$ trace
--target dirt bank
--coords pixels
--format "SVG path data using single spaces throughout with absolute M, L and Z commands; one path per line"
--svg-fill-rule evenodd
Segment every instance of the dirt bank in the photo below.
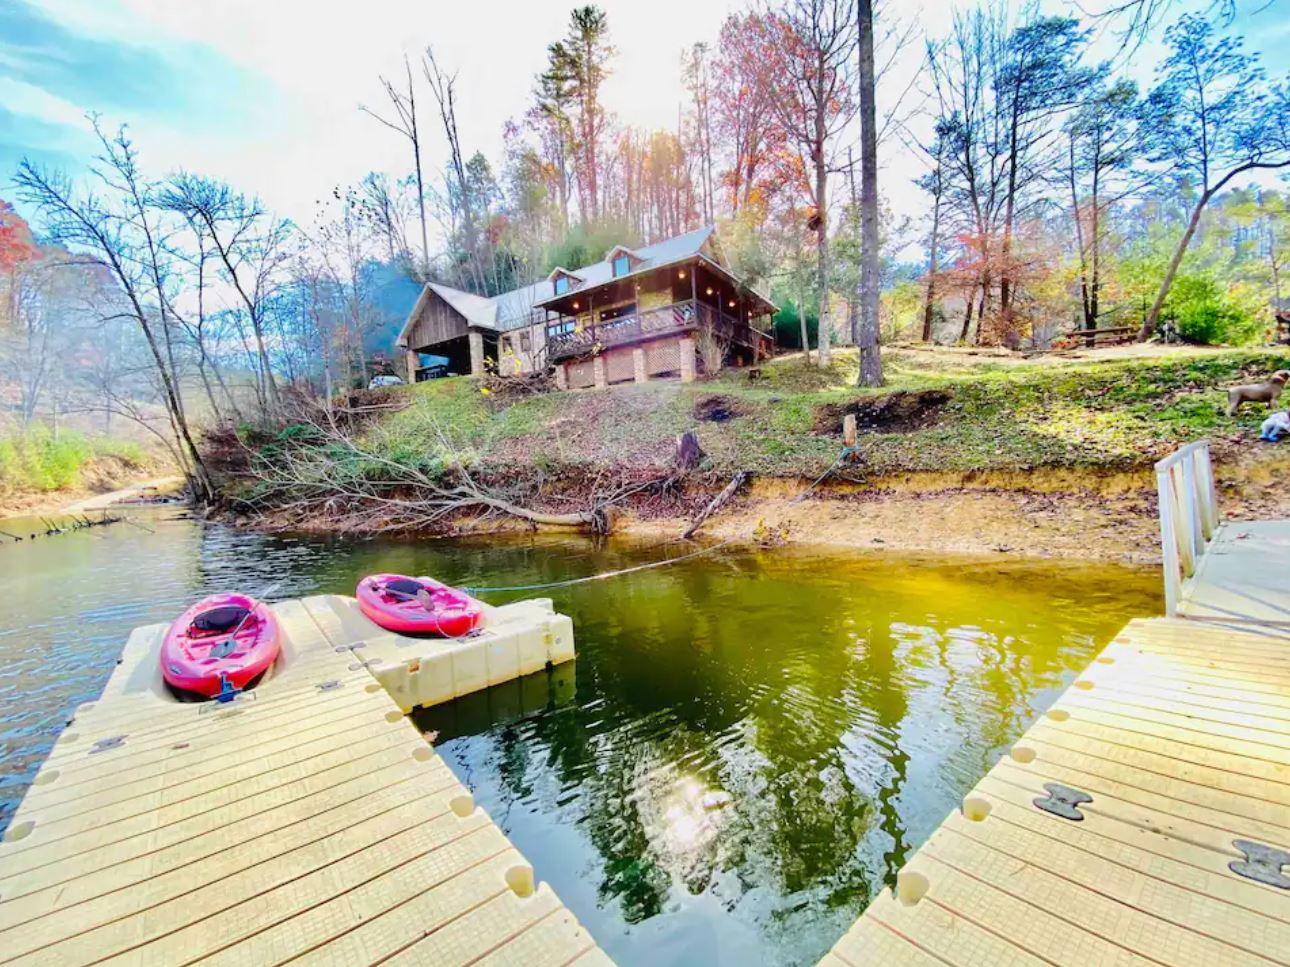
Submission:
M 1159 559 L 1154 503 L 1145 495 L 1128 495 L 1091 500 L 1083 495 L 965 490 L 920 493 L 879 491 L 843 496 L 830 495 L 798 502 L 786 498 L 750 499 L 710 522 L 701 533 L 710 538 L 757 540 L 871 550 L 975 554 L 996 553 L 1027 557 L 1095 559 L 1147 564 Z M 675 537 L 685 529 L 686 519 L 640 519 L 628 517 L 622 523 L 622 531 L 639 536 Z
M 81 470 L 81 480 L 77 486 L 55 490 L 11 493 L 0 495 L 0 518 L 27 516 L 55 515 L 61 513 L 78 513 L 104 506 L 132 496 L 138 497 L 142 488 L 153 487 L 174 489 L 176 480 L 182 485 L 182 478 L 171 476 L 141 478 L 141 470 L 156 472 L 160 467 L 140 467 L 109 457 L 92 460 Z
M 1146 469 L 1134 472 L 1080 474 L 1069 469 L 1056 473 L 907 474 L 864 481 L 827 482 L 804 499 L 800 497 L 810 481 L 758 478 L 703 526 L 701 539 L 811 545 L 881 551 L 1098 560 L 1145 565 L 1158 563 L 1160 553 L 1154 475 Z M 1218 467 L 1220 510 L 1228 520 L 1290 516 L 1290 447 L 1253 449 Z M 651 500 L 626 504 L 613 517 L 613 533 L 657 541 L 677 541 L 693 515 L 720 487 L 692 487 L 668 503 Z M 528 526 L 510 518 L 460 519 L 428 536 L 523 532 Z M 372 529 L 319 520 L 276 519 L 271 516 L 256 521 L 258 527 L 288 531 L 370 533 Z

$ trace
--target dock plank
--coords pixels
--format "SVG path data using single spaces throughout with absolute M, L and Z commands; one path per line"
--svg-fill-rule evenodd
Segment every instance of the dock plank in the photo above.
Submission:
M 0 964 L 183 964 L 197 960 L 258 965 L 296 957 L 364 964 L 388 955 L 433 956 L 436 963 L 505 962 L 602 965 L 610 961 L 545 883 L 533 885 L 531 869 L 369 672 L 360 655 L 361 635 L 388 638 L 342 599 L 327 597 L 274 604 L 286 638 L 278 667 L 255 690 L 227 705 L 178 703 L 165 691 L 155 660 L 164 626 L 148 626 L 132 634 L 99 700 L 81 705 L 39 772 L 0 846 Z

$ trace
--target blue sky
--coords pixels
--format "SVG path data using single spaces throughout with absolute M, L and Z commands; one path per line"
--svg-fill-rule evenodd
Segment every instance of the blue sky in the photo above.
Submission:
M 464 145 L 501 163 L 501 125 L 523 112 L 548 42 L 562 36 L 573 0 L 364 0 L 360 3 L 294 0 L 0 0 L 0 197 L 13 197 L 7 181 L 21 156 L 81 173 L 94 148 L 84 114 L 98 111 L 109 128 L 127 122 L 148 172 L 160 174 L 183 167 L 226 179 L 297 221 L 309 222 L 317 199 L 375 169 L 399 175 L 409 170 L 406 145 L 358 110 L 360 104 L 383 106 L 377 75 L 401 73 L 404 51 L 414 58 L 432 41 L 443 63 L 460 73 L 458 113 Z M 677 64 L 681 46 L 700 40 L 712 41 L 727 11 L 748 7 L 746 0 L 603 0 L 618 51 L 605 99 L 621 122 L 674 128 L 681 98 Z M 1286 71 L 1280 53 L 1290 39 L 1290 0 L 1238 0 L 1241 16 L 1237 25 L 1274 73 Z M 884 160 L 884 192 L 898 213 L 919 211 L 922 202 L 912 185 L 913 163 L 893 140 Z M 952 7 L 943 0 L 889 0 L 880 8 L 934 34 L 944 33 Z M 424 140 L 429 169 L 441 168 L 445 149 L 422 82 Z M 918 66 L 919 44 L 912 44 L 884 86 L 898 93 Z M 1148 44 L 1129 64 L 1137 80 L 1147 85 L 1160 47 Z M 1045 0 L 1046 10 L 1071 11 L 1066 0 Z M 1179 0 L 1176 11 L 1206 0 Z M 1088 8 L 1110 0 L 1084 0 Z
M 211 132 L 236 136 L 233 114 L 223 106 L 232 101 L 270 107 L 274 93 L 271 85 L 207 45 L 172 37 L 166 44 L 130 43 L 108 36 L 95 36 L 79 29 L 74 18 L 62 22 L 55 13 L 58 5 L 37 5 L 26 0 L 2 0 L 0 10 L 0 171 L 11 172 L 22 156 L 64 168 L 79 168 L 92 144 L 83 119 L 86 112 L 100 112 L 110 124 L 135 119 L 177 134 L 199 117 Z

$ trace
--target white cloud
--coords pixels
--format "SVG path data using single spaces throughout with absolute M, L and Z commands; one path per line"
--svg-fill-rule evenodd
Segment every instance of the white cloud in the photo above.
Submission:
M 85 126 L 85 110 L 36 86 L 12 77 L 0 76 L 0 102 L 8 111 L 50 124 L 70 126 L 80 128 Z

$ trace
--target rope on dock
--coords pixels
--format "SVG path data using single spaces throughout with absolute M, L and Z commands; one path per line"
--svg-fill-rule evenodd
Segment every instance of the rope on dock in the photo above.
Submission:
M 663 567 L 708 555 L 745 540 L 747 535 L 739 535 L 692 552 L 663 560 L 602 572 L 596 574 L 550 582 L 525 585 L 505 586 L 462 586 L 463 591 L 472 594 L 541 591 L 579 585 Z M 830 466 L 789 502 L 793 505 L 803 500 L 817 488 L 841 465 L 859 451 L 855 446 L 845 446 Z

